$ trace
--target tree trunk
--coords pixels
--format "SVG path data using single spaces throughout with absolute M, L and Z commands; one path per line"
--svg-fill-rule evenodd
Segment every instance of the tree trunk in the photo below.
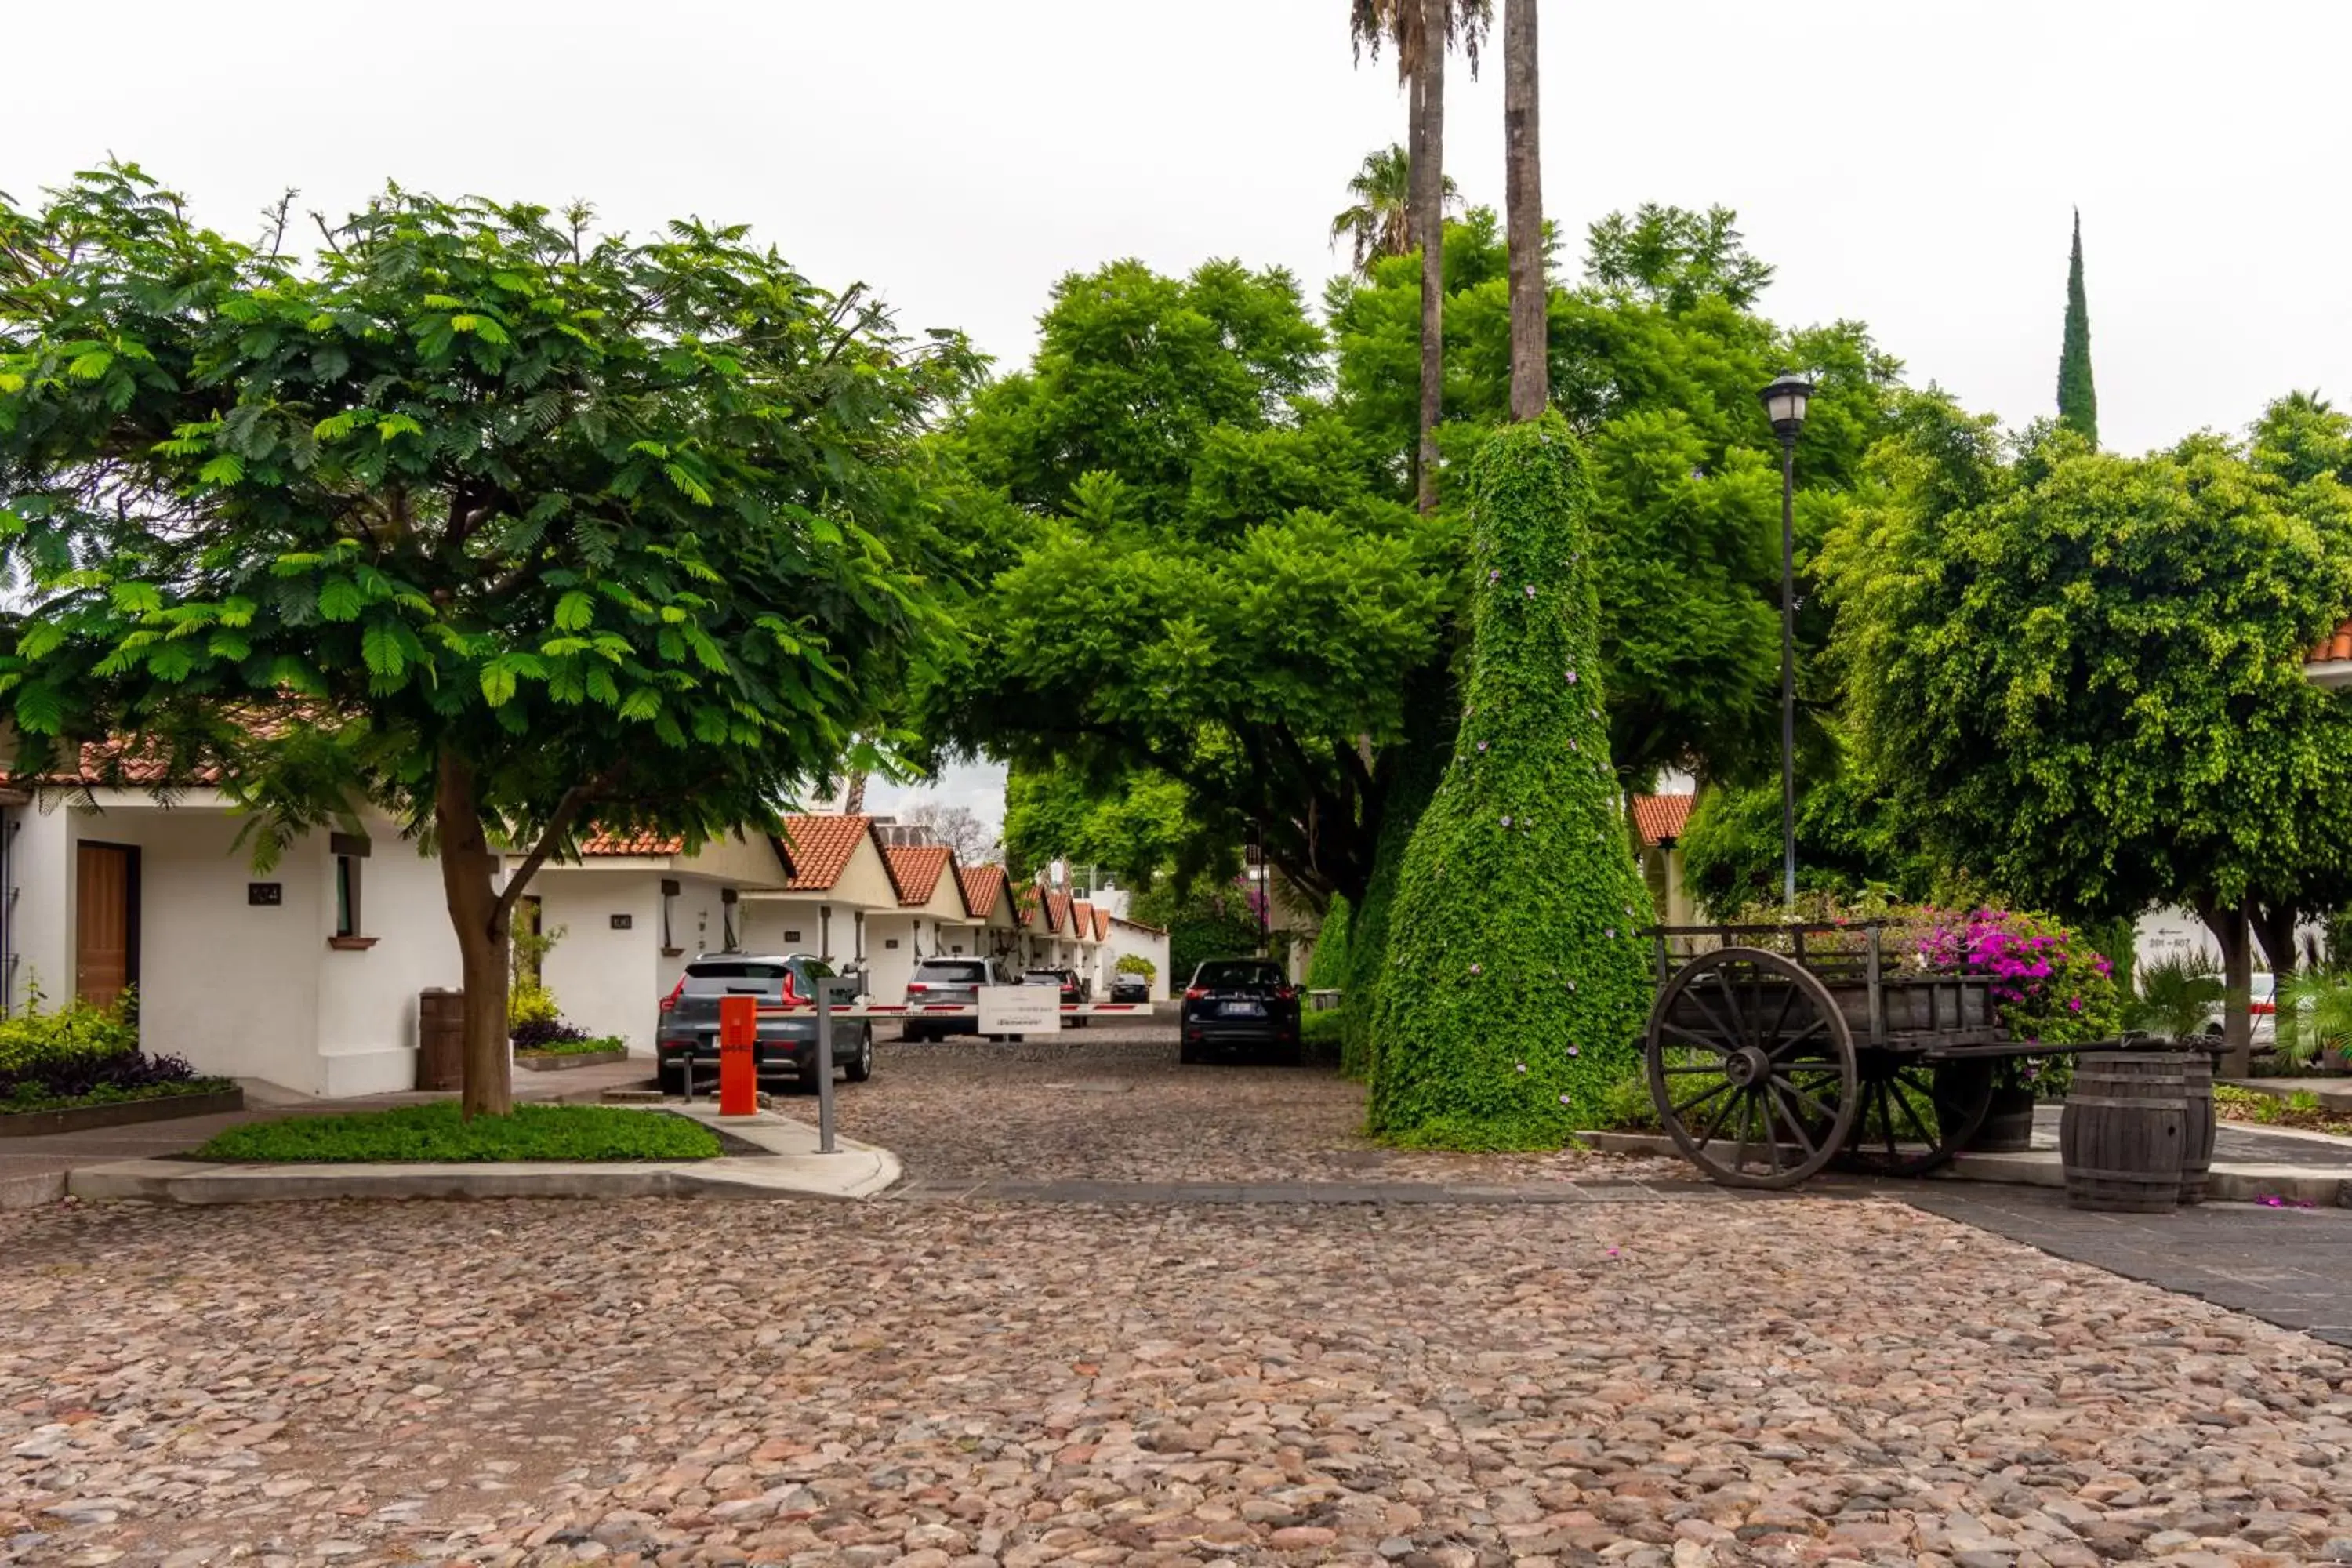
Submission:
M 482 826 L 475 775 L 470 763 L 445 750 L 437 760 L 435 812 L 437 849 L 446 901 L 460 950 L 465 1026 L 461 1108 L 465 1117 L 505 1115 L 512 1109 L 508 1001 L 509 905 L 499 898 L 492 881 L 499 858 L 489 849 Z
M 860 816 L 864 814 L 868 773 L 863 770 L 855 770 L 847 774 L 843 803 L 843 814 L 846 816 Z
M 2251 939 L 2247 903 L 2225 908 L 2210 902 L 2200 902 L 2200 913 L 2222 950 L 2225 994 L 2223 1005 L 2223 1053 L 2220 1069 L 2224 1075 L 2245 1076 L 2251 1069 Z
M 2252 930 L 2269 963 L 2276 983 L 2281 988 L 2295 973 L 2298 966 L 2298 955 L 2295 944 L 2295 929 L 2298 922 L 2298 911 L 2293 905 L 2276 906 L 2253 905 Z
M 1543 224 L 1538 124 L 1538 0 L 1506 0 L 1505 39 L 1507 227 L 1510 336 L 1510 416 L 1515 422 L 1537 418 L 1549 402 L 1547 288 L 1543 267 Z
M 1409 170 L 1415 226 L 1422 247 L 1423 274 L 1421 310 L 1421 390 L 1417 454 L 1417 506 L 1423 515 L 1435 511 L 1438 502 L 1438 453 L 1435 430 L 1442 416 L 1444 370 L 1443 319 L 1444 310 L 1444 87 L 1450 0 L 1423 0 L 1423 40 L 1412 84 L 1414 108 Z

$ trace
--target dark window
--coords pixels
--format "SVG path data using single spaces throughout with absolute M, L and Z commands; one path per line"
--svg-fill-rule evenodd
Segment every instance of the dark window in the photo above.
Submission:
M 920 962 L 915 968 L 913 978 L 960 984 L 983 984 L 991 983 L 987 965 L 982 962 L 931 959 Z
M 1278 987 L 1286 984 L 1282 971 L 1274 964 L 1260 963 L 1219 962 L 1202 964 L 1193 984 L 1201 988 Z
M 336 923 L 334 934 L 338 937 L 354 937 L 362 934 L 361 913 L 361 859 L 348 855 L 337 855 L 335 858 Z
M 780 982 L 790 973 L 790 965 L 775 962 L 733 961 L 698 961 L 688 965 L 686 973 L 688 990 L 698 989 L 695 983 L 700 981 L 722 982 L 730 980 L 752 980 Z

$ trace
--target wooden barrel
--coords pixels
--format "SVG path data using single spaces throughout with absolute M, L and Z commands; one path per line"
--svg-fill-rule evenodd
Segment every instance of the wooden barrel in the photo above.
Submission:
M 2178 1202 L 2186 1206 L 2204 1202 L 2213 1154 L 2217 1124 L 2213 1088 L 2213 1058 L 2204 1049 L 2192 1047 L 2183 1051 L 2185 1114 L 2182 1178 Z
M 2179 1202 L 2187 1140 L 2186 1058 L 2179 1053 L 2144 1052 L 2087 1052 L 2078 1056 L 2074 1078 L 2062 1115 L 2061 1150 L 2068 1203 L 2075 1208 L 2113 1212 L 2151 1213 L 2169 1211 Z

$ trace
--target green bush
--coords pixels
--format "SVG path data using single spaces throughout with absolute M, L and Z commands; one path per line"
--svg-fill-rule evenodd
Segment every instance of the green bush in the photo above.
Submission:
M 1633 856 L 1603 716 L 1583 457 L 1564 420 L 1553 413 L 1492 436 L 1473 464 L 1474 635 L 1461 728 L 1442 784 L 1413 834 L 1398 883 L 1372 1032 L 1371 1130 L 1398 1143 L 1479 1149 L 1554 1147 L 1601 1118 L 1609 1087 L 1637 1070 L 1641 1030 L 1650 1005 L 1649 896 Z
M 527 1047 L 517 1044 L 517 1054 L 541 1057 L 555 1057 L 594 1054 L 626 1050 L 626 1042 L 620 1037 L 584 1037 L 551 1040 L 541 1045 Z
M 229 1128 L 194 1152 L 196 1158 L 228 1162 L 414 1163 L 672 1161 L 714 1157 L 722 1151 L 718 1136 L 696 1121 L 668 1113 L 616 1107 L 520 1104 L 508 1115 L 463 1119 L 457 1101 L 444 1100 L 383 1111 L 335 1116 L 299 1117 Z
M 1344 989 L 1347 974 L 1349 908 L 1344 895 L 1335 895 L 1331 900 L 1314 946 L 1305 984 L 1309 990 Z
M 1319 1011 L 1308 1010 L 1301 1015 L 1301 1039 L 1304 1046 L 1321 1052 L 1335 1053 L 1341 1049 L 1346 1033 L 1346 1009 L 1342 1007 Z
M 515 984 L 509 994 L 508 1023 L 510 1031 L 531 1026 L 553 1024 L 560 1020 L 560 1009 L 552 991 L 534 981 L 523 980 Z
M 1591 1130 L 1654 1132 L 1663 1131 L 1645 1074 L 1636 1073 L 1612 1081 L 1601 1095 L 1600 1117 Z
M 1157 975 L 1156 966 L 1149 960 L 1138 953 L 1121 953 L 1114 966 L 1116 973 L 1133 974 L 1141 976 L 1147 984 L 1154 984 Z
M 135 1050 L 138 1043 L 130 993 L 113 1005 L 100 1006 L 78 997 L 51 1011 L 41 1011 L 42 995 L 37 985 L 31 988 L 26 1011 L 0 1021 L 0 1081 L 43 1081 L 59 1072 Z

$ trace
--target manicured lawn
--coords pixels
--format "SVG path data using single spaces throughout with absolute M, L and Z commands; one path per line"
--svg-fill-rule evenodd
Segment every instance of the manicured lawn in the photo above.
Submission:
M 722 1152 L 717 1134 L 694 1121 L 667 1113 L 613 1107 L 523 1104 L 508 1117 L 463 1120 L 454 1100 L 381 1111 L 258 1122 L 229 1129 L 194 1152 L 199 1159 L 244 1162 L 458 1163 L 520 1161 L 669 1161 L 710 1158 Z

